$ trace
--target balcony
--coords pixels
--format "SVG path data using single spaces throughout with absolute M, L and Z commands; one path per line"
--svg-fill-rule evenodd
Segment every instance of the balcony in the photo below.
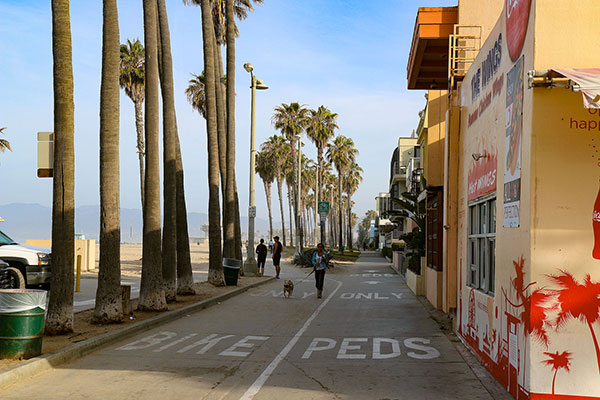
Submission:
M 419 8 L 415 24 L 407 69 L 408 89 L 446 89 L 448 85 L 448 68 L 449 38 L 454 32 L 454 24 L 458 24 L 458 6 L 452 7 Z

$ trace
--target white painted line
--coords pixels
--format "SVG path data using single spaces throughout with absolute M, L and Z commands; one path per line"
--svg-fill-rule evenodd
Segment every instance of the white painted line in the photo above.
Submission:
M 251 400 L 260 390 L 267 380 L 277 367 L 280 362 L 284 359 L 298 341 L 299 339 L 308 328 L 312 322 L 331 299 L 342 285 L 340 281 L 334 281 L 338 284 L 334 291 L 328 296 L 306 321 L 300 329 L 277 356 L 273 360 L 251 386 L 247 390 L 239 400 Z

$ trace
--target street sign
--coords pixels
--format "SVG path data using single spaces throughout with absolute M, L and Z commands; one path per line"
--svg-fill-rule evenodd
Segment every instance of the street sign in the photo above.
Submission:
M 53 160 L 54 140 L 54 136 L 53 132 L 38 132 L 37 134 L 38 144 L 38 161 L 37 176 L 41 178 L 44 177 L 53 177 Z
M 252 206 L 248 208 L 248 216 L 253 218 L 256 217 L 256 207 L 254 206 Z
M 320 201 L 319 203 L 318 201 L 318 211 L 321 215 L 322 214 L 324 213 L 325 215 L 329 213 L 330 207 L 329 202 L 324 201 Z

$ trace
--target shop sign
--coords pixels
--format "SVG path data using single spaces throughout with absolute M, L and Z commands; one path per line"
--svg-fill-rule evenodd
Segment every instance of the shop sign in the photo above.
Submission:
M 475 162 L 468 175 L 468 202 L 483 195 L 496 191 L 497 163 L 497 159 L 496 155 L 484 157 Z
M 520 223 L 520 214 L 519 210 L 520 206 L 521 178 L 520 174 L 521 170 L 522 118 L 523 106 L 523 57 L 521 57 L 507 74 L 506 101 L 505 144 L 504 177 L 504 227 L 518 227 Z
M 510 57 L 513 62 L 517 60 L 521 52 L 527 31 L 530 10 L 531 0 L 506 0 L 506 38 Z

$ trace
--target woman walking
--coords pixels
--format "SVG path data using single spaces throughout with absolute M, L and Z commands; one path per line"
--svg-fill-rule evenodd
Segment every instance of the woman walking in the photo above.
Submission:
M 324 281 L 325 272 L 327 267 L 329 253 L 325 251 L 324 246 L 321 242 L 317 246 L 317 250 L 313 253 L 312 262 L 314 270 L 317 292 L 317 298 L 322 298 L 322 294 Z

